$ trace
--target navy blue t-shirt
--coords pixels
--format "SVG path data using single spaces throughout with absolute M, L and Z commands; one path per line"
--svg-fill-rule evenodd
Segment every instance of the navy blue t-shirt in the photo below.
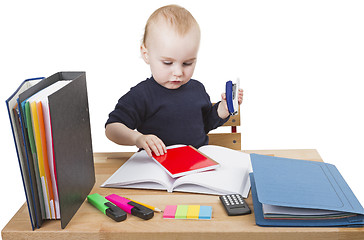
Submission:
M 151 77 L 141 82 L 130 89 L 130 91 L 120 98 L 115 108 L 109 115 L 106 125 L 110 123 L 119 122 L 124 124 L 131 129 L 136 129 L 143 134 L 153 134 L 160 138 L 166 146 L 177 144 L 191 145 L 197 148 L 208 143 L 207 133 L 211 130 L 216 128 L 226 122 L 228 118 L 222 119 L 218 116 L 217 111 L 218 104 L 212 105 L 209 97 L 202 83 L 192 79 L 188 82 L 177 89 L 167 89 L 159 84 Z

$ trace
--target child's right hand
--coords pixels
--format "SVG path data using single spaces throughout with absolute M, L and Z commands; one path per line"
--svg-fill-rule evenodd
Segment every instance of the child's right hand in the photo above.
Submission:
M 138 148 L 142 148 L 147 152 L 148 156 L 152 157 L 152 152 L 154 152 L 156 156 L 164 155 L 167 151 L 166 147 L 162 140 L 157 137 L 158 136 L 152 135 L 142 135 L 138 137 L 136 141 L 136 145 Z

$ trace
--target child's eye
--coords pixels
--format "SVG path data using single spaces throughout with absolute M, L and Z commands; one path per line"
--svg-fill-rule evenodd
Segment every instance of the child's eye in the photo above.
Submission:
M 174 63 L 170 61 L 169 61 L 163 61 L 163 64 L 168 65 L 170 65 Z
M 193 64 L 193 62 L 186 62 L 182 64 L 185 66 L 189 66 Z

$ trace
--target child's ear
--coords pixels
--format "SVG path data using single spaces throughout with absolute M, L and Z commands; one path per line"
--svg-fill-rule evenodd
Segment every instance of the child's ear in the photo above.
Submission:
M 144 44 L 142 44 L 140 48 L 141 54 L 144 60 L 147 64 L 149 64 L 148 53 L 148 51 Z

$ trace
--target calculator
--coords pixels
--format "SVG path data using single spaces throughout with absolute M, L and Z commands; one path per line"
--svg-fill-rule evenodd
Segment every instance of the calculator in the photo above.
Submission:
M 229 216 L 234 216 L 239 215 L 250 214 L 251 212 L 250 208 L 249 207 L 240 194 L 227 194 L 229 195 L 224 195 L 219 197 L 226 211 Z

